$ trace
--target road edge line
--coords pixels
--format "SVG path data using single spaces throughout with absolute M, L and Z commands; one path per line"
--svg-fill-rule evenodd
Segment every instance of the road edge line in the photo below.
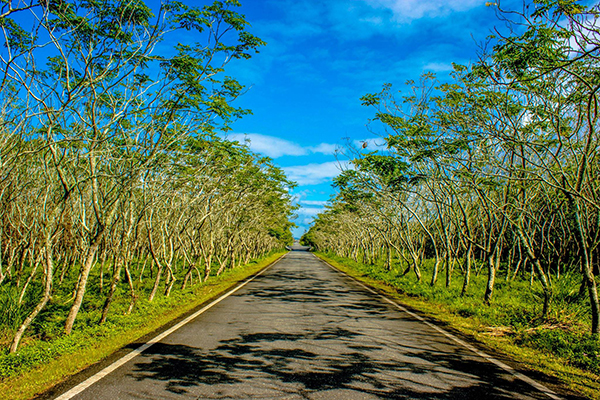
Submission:
M 277 259 L 257 273 L 243 281 L 243 282 L 184 319 L 170 328 L 149 340 L 141 346 L 133 350 L 129 353 L 115 361 L 103 369 L 54 399 L 55 400 L 68 400 L 79 394 L 103 378 L 123 365 L 166 337 L 173 333 L 193 320 L 217 304 L 242 288 L 276 264 L 290 252 L 288 252 Z
M 513 368 L 478 349 L 442 328 L 428 321 L 419 315 L 409 310 L 400 304 L 368 286 L 356 278 L 337 268 L 325 260 L 313 254 L 313 256 L 336 271 L 345 275 L 353 280 L 366 290 L 376 295 L 397 308 L 442 334 L 456 343 L 474 353 L 480 357 L 504 370 L 516 378 L 530 385 L 553 400 L 565 400 L 557 394 L 557 393 L 531 378 L 517 371 Z

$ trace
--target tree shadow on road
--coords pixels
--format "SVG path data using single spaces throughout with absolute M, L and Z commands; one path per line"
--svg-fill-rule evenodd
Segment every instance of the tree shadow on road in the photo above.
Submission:
M 390 312 L 391 307 L 375 298 L 360 297 L 352 296 L 355 291 L 351 286 L 338 284 L 325 280 L 311 278 L 311 287 L 295 284 L 306 279 L 306 275 L 310 275 L 310 269 L 301 273 L 282 270 L 278 270 L 267 275 L 258 277 L 253 287 L 244 291 L 241 295 L 249 301 L 257 301 L 264 306 L 265 301 L 291 303 L 292 304 L 317 303 L 319 309 L 325 312 L 336 313 L 356 310 L 363 314 L 366 312 L 370 315 L 388 319 L 399 319 L 398 313 Z
M 370 345 L 353 349 L 349 346 L 340 346 L 340 342 L 345 344 L 360 343 L 360 333 L 342 329 L 330 328 L 299 333 L 286 333 L 270 332 L 245 334 L 233 339 L 220 341 L 217 347 L 208 351 L 183 345 L 158 343 L 145 352 L 146 359 L 135 364 L 133 376 L 136 380 L 155 380 L 165 382 L 165 389 L 171 393 L 192 395 L 201 398 L 252 398 L 251 386 L 256 384 L 268 387 L 268 396 L 276 397 L 294 394 L 301 398 L 311 398 L 316 393 L 334 393 L 342 388 L 347 396 L 352 393 L 368 398 L 425 399 L 514 399 L 517 392 L 524 398 L 542 399 L 546 397 L 521 381 L 515 381 L 493 365 L 466 355 L 461 351 L 433 351 L 417 347 L 403 346 L 404 361 L 382 356 L 383 347 Z M 265 398 L 265 391 L 255 397 Z

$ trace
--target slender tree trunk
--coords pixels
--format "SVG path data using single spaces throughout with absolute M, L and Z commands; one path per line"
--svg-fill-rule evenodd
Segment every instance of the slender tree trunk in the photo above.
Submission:
M 36 262 L 33 269 L 25 283 L 21 291 L 19 298 L 18 304 L 22 304 L 22 302 L 26 292 L 28 286 L 34 277 L 37 271 L 40 262 Z
M 191 280 L 193 275 L 193 272 L 196 268 L 197 271 L 197 267 L 195 262 L 191 262 L 190 260 L 188 269 L 186 272 L 181 288 L 181 290 L 184 290 L 186 287 L 188 280 Z
M 448 228 L 445 228 L 444 233 L 446 240 L 445 265 L 446 263 L 446 280 L 445 284 L 446 288 L 449 288 L 451 284 L 453 268 L 453 263 L 454 265 L 452 254 L 450 236 L 448 232 L 447 233 Z
M 387 245 L 386 248 L 386 260 L 385 267 L 387 271 L 390 271 L 392 267 L 392 260 L 391 249 L 389 245 Z
M 600 306 L 595 278 L 593 272 L 593 268 L 586 239 L 585 230 L 582 224 L 581 217 L 578 209 L 576 211 L 576 221 L 578 236 L 580 238 L 582 271 L 584 276 L 584 281 L 586 284 L 590 301 L 590 307 L 592 323 L 592 334 L 596 336 L 599 334 L 600 322 Z
M 211 271 L 212 265 L 211 267 L 212 261 L 212 254 L 209 254 L 208 258 L 205 259 L 205 263 L 204 280 L 202 281 L 206 282 L 209 278 Z
M 41 300 L 34 309 L 27 317 L 18 329 L 13 339 L 10 349 L 10 353 L 15 353 L 17 350 L 20 342 L 26 330 L 37 316 L 45 307 L 51 298 L 52 290 L 53 270 L 52 247 L 52 243 L 46 243 L 46 267 L 44 292 Z
M 413 260 L 414 266 L 413 266 L 416 278 L 418 282 L 420 282 L 422 278 L 422 277 L 419 266 L 420 261 L 420 257 L 417 253 L 416 257 L 414 254 L 413 256 Z
M 96 258 L 96 254 L 105 229 L 101 229 L 97 234 L 88 250 L 88 252 L 84 264 L 79 283 L 75 296 L 74 302 L 69 312 L 65 325 L 65 334 L 70 334 L 72 330 L 75 320 L 82 304 L 85 293 L 87 281 L 92 267 Z
M 163 266 L 158 258 L 158 256 L 156 253 L 153 241 L 151 236 L 151 232 L 148 230 L 148 242 L 149 246 L 150 254 L 154 263 L 155 263 L 157 267 L 157 271 L 155 279 L 151 293 L 148 299 L 149 302 L 152 302 L 159 288 L 160 280 L 162 276 Z
M 155 297 L 156 294 L 160 284 L 160 279 L 161 281 L 163 267 L 159 264 L 157 264 L 157 271 L 155 279 L 151 293 L 148 299 L 149 302 L 152 302 Z M 156 264 L 156 259 L 155 262 Z
M 216 276 L 220 276 L 221 274 L 224 270 L 227 263 L 227 258 L 225 255 L 222 260 L 219 260 L 219 268 L 216 274 Z
M 491 303 L 493 292 L 496 272 L 494 260 L 494 253 L 487 255 L 488 275 L 488 279 L 486 284 L 486 288 L 484 296 L 484 302 L 489 305 Z
M 166 286 L 165 291 L 164 293 L 165 297 L 169 297 L 170 294 L 173 286 L 177 280 L 173 272 L 173 270 L 170 263 L 167 266 L 168 278 L 168 282 Z
M 70 257 L 66 257 L 62 266 L 61 271 L 61 275 L 59 281 L 59 286 L 61 286 L 64 280 L 64 278 L 66 274 L 72 265 L 72 260 Z
M 111 303 L 112 303 L 115 292 L 120 279 L 121 272 L 123 264 L 122 260 L 115 259 L 116 264 L 115 267 L 114 272 L 109 290 L 109 292 L 106 297 L 99 322 L 99 324 L 103 324 L 106 321 Z
M 517 226 L 518 232 L 521 241 L 523 246 L 527 252 L 528 256 L 532 263 L 532 270 L 534 266 L 536 271 L 539 276 L 543 288 L 544 296 L 544 301 L 542 314 L 542 318 L 546 319 L 548 314 L 551 300 L 552 296 L 552 289 L 550 284 L 539 260 L 536 256 L 521 226 Z
M 437 280 L 439 268 L 441 261 L 438 255 L 436 253 L 435 259 L 435 263 L 433 268 L 431 281 L 429 285 L 434 286 Z
M 5 274 L 3 271 L 3 256 L 2 258 L 3 250 L 2 242 L 3 232 L 3 228 L 0 224 L 0 283 L 1 285 L 5 278 Z
M 144 256 L 144 261 L 141 268 L 138 281 L 141 283 L 143 283 L 143 274 L 145 270 L 147 263 L 149 257 L 146 253 Z
M 445 258 L 446 270 L 446 279 L 445 284 L 446 288 L 449 288 L 451 284 L 452 275 L 452 271 L 453 267 L 450 255 L 448 251 Z
M 517 264 L 511 278 L 510 279 L 511 281 L 515 279 L 518 273 L 521 266 L 522 265 L 524 265 L 525 260 L 526 262 L 526 257 L 524 260 L 523 253 L 521 247 L 520 241 L 518 241 L 517 244 L 519 252 L 519 259 L 517 262 Z
M 514 246 L 515 248 L 514 244 L 510 249 L 507 262 L 507 268 L 505 278 L 505 282 L 509 282 L 511 275 L 512 271 L 511 270 L 514 259 Z
M 465 261 L 465 273 L 461 292 L 461 296 L 465 296 L 467 293 L 470 282 L 471 267 L 472 255 L 472 246 L 473 246 L 471 242 L 470 241 L 466 252 Z
M 529 285 L 530 289 L 533 287 L 535 275 L 535 266 L 532 262 L 530 270 L 530 280 Z
M 132 311 L 134 307 L 137 300 L 137 296 L 135 292 L 135 289 L 131 273 L 130 273 L 128 264 L 126 264 L 125 267 L 125 271 L 129 286 L 130 290 L 130 296 L 131 298 L 129 306 L 127 311 L 126 314 L 130 314 Z
M 99 291 L 101 295 L 103 293 L 104 285 L 104 263 L 100 263 L 99 280 Z
M 19 288 L 21 283 L 23 273 L 25 269 L 25 264 L 27 257 L 27 253 L 28 253 L 27 249 L 24 248 L 21 254 L 21 256 L 19 262 L 19 268 L 16 274 L 16 287 Z M 33 249 L 35 248 L 35 244 L 30 248 L 32 249 L 30 253 L 30 266 L 34 264 L 33 259 Z

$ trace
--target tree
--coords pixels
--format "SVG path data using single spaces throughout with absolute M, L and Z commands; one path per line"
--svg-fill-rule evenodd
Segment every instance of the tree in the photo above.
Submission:
M 245 18 L 234 10 L 240 5 L 236 0 L 218 1 L 204 7 L 190 7 L 178 2 L 163 3 L 156 15 L 140 0 L 106 0 L 92 2 L 59 1 L 25 4 L 3 2 L 1 25 L 6 43 L 2 58 L 0 146 L 0 203 L 9 205 L 0 211 L 0 284 L 16 285 L 30 312 L 15 335 L 10 351 L 16 351 L 23 335 L 51 300 L 58 284 L 61 294 L 71 289 L 72 303 L 65 324 L 65 334 L 71 332 L 84 301 L 92 273 L 99 264 L 100 291 L 104 290 L 104 267 L 112 266 L 99 323 L 107 319 L 124 271 L 131 298 L 129 313 L 138 297 L 134 276 L 144 277 L 148 256 L 166 266 L 166 280 L 158 273 L 154 282 L 164 285 L 167 296 L 181 278 L 179 262 L 190 262 L 189 272 L 204 262 L 207 279 L 215 256 L 231 267 L 238 265 L 244 248 L 251 248 L 253 257 L 258 257 L 288 241 L 291 210 L 287 178 L 267 160 L 259 158 L 238 144 L 219 139 L 215 132 L 228 130 L 231 123 L 250 111 L 233 107 L 232 103 L 245 88 L 223 70 L 232 59 L 248 59 L 264 42 L 248 32 Z M 32 280 L 43 280 L 43 295 L 32 304 L 34 292 L 27 290 Z M 173 39 L 195 37 L 196 43 L 178 43 Z M 219 218 L 229 216 L 233 225 L 227 228 Z M 35 36 L 18 24 L 34 25 Z M 79 267 L 75 282 L 68 278 L 75 267 Z M 37 271 L 42 260 L 43 276 Z M 18 271 L 13 263 L 21 259 Z

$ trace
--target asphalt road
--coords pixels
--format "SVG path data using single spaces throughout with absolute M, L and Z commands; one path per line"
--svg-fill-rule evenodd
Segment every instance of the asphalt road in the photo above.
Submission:
M 80 399 L 373 399 L 385 398 L 418 399 L 543 399 L 549 398 L 531 386 L 458 344 L 436 330 L 367 291 L 352 279 L 334 270 L 306 251 L 292 251 L 279 262 L 240 290 L 74 397 Z

